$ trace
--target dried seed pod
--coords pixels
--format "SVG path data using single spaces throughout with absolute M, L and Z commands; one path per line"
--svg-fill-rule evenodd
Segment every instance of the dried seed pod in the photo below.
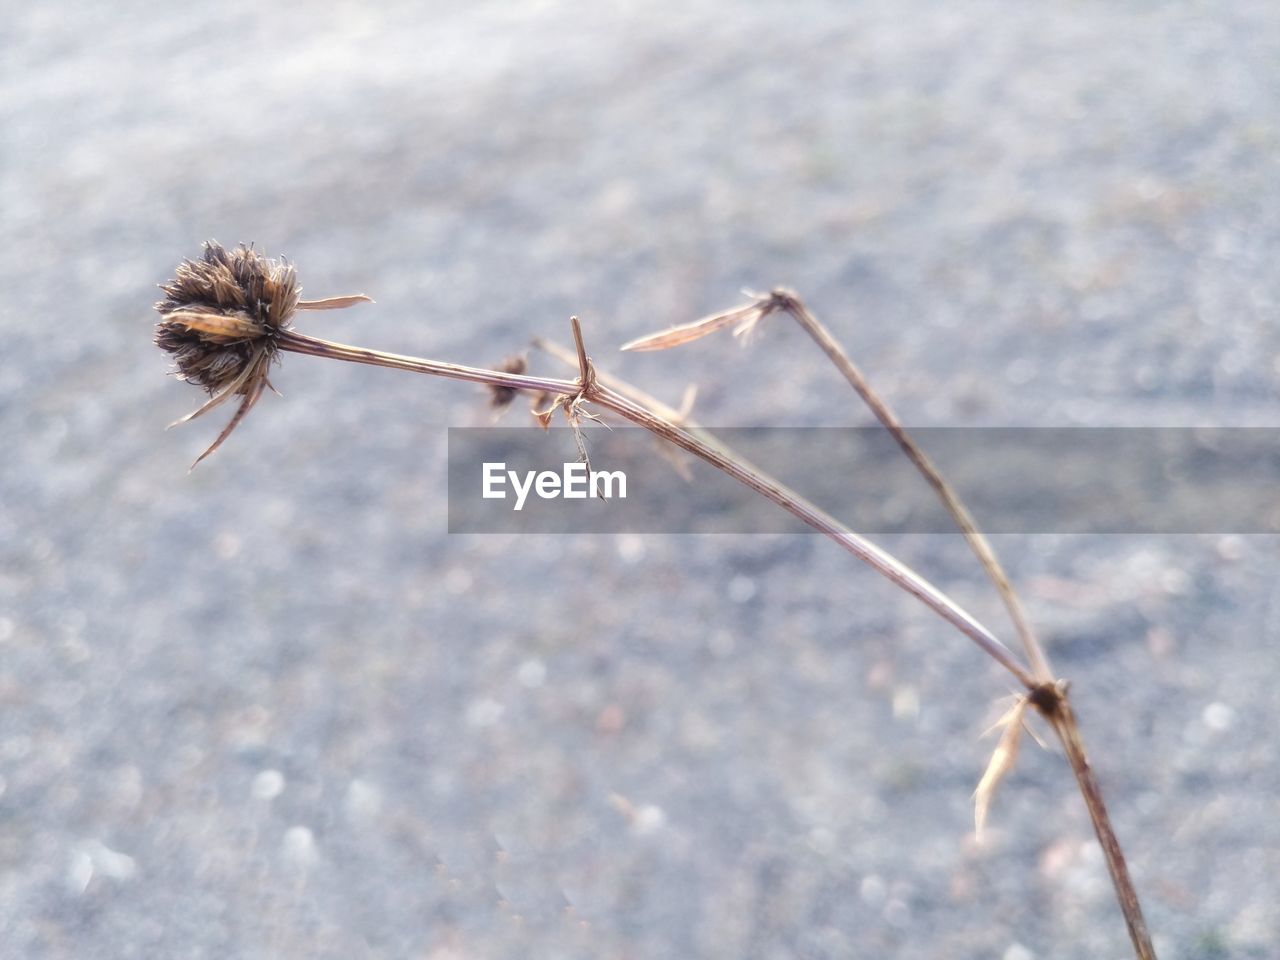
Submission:
M 243 244 L 231 251 L 214 241 L 208 241 L 200 260 L 186 260 L 177 267 L 174 279 L 160 286 L 166 297 L 155 305 L 160 315 L 153 341 L 174 358 L 177 377 L 205 388 L 212 399 L 178 423 L 193 419 L 237 395 L 244 398 L 229 424 L 196 463 L 216 450 L 270 385 L 266 375 L 278 352 L 278 339 L 298 309 L 329 309 L 369 300 L 362 295 L 309 302 L 299 300 L 300 289 L 294 267 L 285 261 L 268 258 Z
M 166 297 L 155 306 L 160 315 L 154 342 L 174 357 L 178 377 L 201 386 L 214 396 L 241 379 L 237 392 L 249 396 L 257 376 L 244 376 L 252 363 L 258 365 L 263 376 L 275 353 L 274 335 L 286 328 L 298 305 L 299 289 L 293 265 L 264 257 L 243 245 L 231 251 L 210 240 L 200 261 L 185 260 L 177 269 L 174 279 L 160 286 Z
M 489 387 L 491 398 L 491 406 L 496 410 L 501 410 L 508 406 L 514 399 L 518 392 L 517 388 L 496 384 Z M 524 374 L 527 369 L 527 360 L 522 356 L 515 356 L 505 360 L 495 368 L 501 371 L 513 374 Z

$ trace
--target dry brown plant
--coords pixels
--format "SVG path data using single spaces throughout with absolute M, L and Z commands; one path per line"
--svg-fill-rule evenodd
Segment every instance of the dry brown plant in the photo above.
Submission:
M 997 785 L 1014 766 L 1028 711 L 1035 710 L 1049 725 L 1062 745 L 1098 837 L 1137 958 L 1154 960 L 1155 954 L 1128 867 L 1086 753 L 1065 680 L 1055 679 L 1019 598 L 990 545 L 956 494 L 826 327 L 819 322 L 795 293 L 782 288 L 751 297 L 748 304 L 624 344 L 623 350 L 654 351 L 677 347 L 728 327 L 741 337 L 769 316 L 788 314 L 820 347 L 940 497 L 1003 600 L 1022 645 L 1025 664 L 995 634 L 924 577 L 737 454 L 690 420 L 691 395 L 681 410 L 673 410 L 627 384 L 599 373 L 588 353 L 579 320 L 571 317 L 574 353 L 540 341 L 537 345 L 577 366 L 575 379 L 530 376 L 523 357 L 486 369 L 356 347 L 307 336 L 291 328 L 297 310 L 342 308 L 370 300 L 364 294 L 303 302 L 293 266 L 242 246 L 231 252 L 210 241 L 201 260 L 181 263 L 173 280 L 163 284 L 155 342 L 174 357 L 177 376 L 204 388 L 212 398 L 179 423 L 195 418 L 237 395 L 243 399 L 230 421 L 196 463 L 215 452 L 271 385 L 266 375 L 282 351 L 372 365 L 482 384 L 489 388 L 496 406 L 505 406 L 520 392 L 533 397 L 535 417 L 545 428 L 559 409 L 573 430 L 581 458 L 587 460 L 582 428 L 607 413 L 651 431 L 659 440 L 702 459 L 803 521 L 937 613 L 1009 672 L 1022 690 L 997 725 L 1003 731 L 975 794 L 975 826 L 981 832 Z

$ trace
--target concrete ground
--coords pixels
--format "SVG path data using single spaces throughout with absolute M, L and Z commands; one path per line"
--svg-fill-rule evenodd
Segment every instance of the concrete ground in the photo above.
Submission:
M 1086 816 L 1061 757 L 1028 747 L 996 800 L 986 841 L 974 840 L 970 797 L 993 743 L 980 739 L 1011 683 L 948 625 L 817 536 L 447 536 L 445 427 L 490 422 L 479 389 L 368 368 L 287 357 L 268 396 L 220 452 L 187 476 L 219 418 L 163 431 L 199 401 L 150 343 L 156 285 L 210 236 L 290 256 L 312 297 L 365 290 L 378 305 L 302 318 L 311 334 L 459 362 L 492 363 L 581 315 L 598 362 L 673 403 L 695 381 L 701 421 L 725 426 L 867 424 L 867 415 L 796 329 L 774 322 L 744 351 L 719 337 L 668 355 L 614 355 L 621 341 L 738 302 L 741 287 L 793 286 L 828 321 L 908 425 L 1276 425 L 1280 355 L 1280 16 L 1273 2 L 580 4 L 228 3 L 6 4 L 0 23 L 0 335 L 0 954 L 10 958 L 937 957 L 1126 957 L 1128 943 Z M 1163 958 L 1280 956 L 1276 537 L 1003 536 L 997 543 L 1074 698 Z M 958 537 L 889 537 L 884 544 L 1009 637 L 999 606 Z

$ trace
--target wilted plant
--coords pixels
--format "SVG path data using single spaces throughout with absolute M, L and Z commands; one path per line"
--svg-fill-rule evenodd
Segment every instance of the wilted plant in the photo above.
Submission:
M 242 398 L 230 421 L 196 463 L 218 448 L 271 385 L 266 374 L 284 351 L 412 371 L 488 385 L 495 408 L 509 405 L 519 392 L 533 397 L 533 414 L 545 428 L 559 410 L 571 425 L 584 461 L 583 420 L 603 420 L 590 406 L 646 428 L 663 441 L 691 453 L 764 496 L 840 545 L 951 623 L 1016 678 L 1022 691 L 997 724 L 1002 733 L 975 794 L 975 827 L 981 832 L 996 786 L 1015 762 L 1028 711 L 1035 710 L 1049 725 L 1062 744 L 1098 836 L 1137 957 L 1142 960 L 1156 957 L 1135 890 L 1082 741 L 1066 681 L 1055 679 L 1017 595 L 991 547 L 959 499 L 828 330 L 793 292 L 780 288 L 751 298 L 748 304 L 632 341 L 621 349 L 642 351 L 665 350 L 732 326 L 735 336 L 746 334 L 761 321 L 778 313 L 790 316 L 811 336 L 893 437 L 942 500 L 1005 603 L 1024 649 L 1025 664 L 984 626 L 926 579 L 742 458 L 688 419 L 691 396 L 677 412 L 625 383 L 598 372 L 587 353 L 578 318 L 570 318 L 576 348 L 572 354 L 549 343 L 534 344 L 578 367 L 574 380 L 529 376 L 523 356 L 504 361 L 497 369 L 478 368 L 360 348 L 305 336 L 290 327 L 297 310 L 342 308 L 371 300 L 362 294 L 303 302 L 293 266 L 242 246 L 232 251 L 209 241 L 200 260 L 180 263 L 175 278 L 163 285 L 155 343 L 175 358 L 177 376 L 204 388 L 212 398 L 178 423 L 190 420 L 234 397 Z
M 205 388 L 212 398 L 178 423 L 194 419 L 237 395 L 243 398 L 231 420 L 195 463 L 199 463 L 222 444 L 270 385 L 267 375 L 281 348 L 280 341 L 297 309 L 335 309 L 370 300 L 362 295 L 302 302 L 295 270 L 288 262 L 269 259 L 242 245 L 232 252 L 211 241 L 200 260 L 180 263 L 174 279 L 160 286 L 166 298 L 155 305 L 162 317 L 156 328 L 155 343 L 174 357 L 178 377 Z

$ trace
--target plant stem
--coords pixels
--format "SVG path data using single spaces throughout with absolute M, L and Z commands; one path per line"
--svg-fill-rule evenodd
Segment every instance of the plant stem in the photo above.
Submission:
M 873 390 L 860 370 L 829 331 L 794 294 L 777 292 L 773 295 L 783 301 L 783 307 L 821 348 L 933 488 L 956 523 L 983 568 L 996 587 L 1009 613 L 1035 675 L 1041 681 L 1053 680 L 1053 675 L 1019 598 L 989 542 L 978 529 L 970 513 L 932 462 L 910 436 L 892 411 Z
M 520 390 L 571 395 L 581 388 L 573 381 L 536 377 L 467 366 L 362 348 L 311 337 L 289 329 L 278 335 L 277 342 L 281 350 L 313 356 L 329 358 L 439 376 L 445 378 L 492 385 L 508 386 Z
M 1154 951 L 1119 843 L 1112 828 L 1099 786 L 1085 755 L 1077 721 L 1067 699 L 1066 684 L 1054 681 L 1047 659 L 1032 629 L 1019 598 L 990 545 L 959 498 L 845 352 L 841 345 L 793 292 L 777 288 L 767 295 L 755 297 L 751 305 L 711 315 L 695 322 L 631 341 L 622 349 L 661 350 L 687 343 L 720 329 L 736 325 L 735 335 L 744 332 L 770 313 L 787 311 L 827 355 L 934 489 L 954 519 L 989 578 L 993 581 L 1011 616 L 1037 680 L 1028 698 L 1053 726 L 1063 745 L 1092 819 L 1139 960 L 1154 959 Z M 997 765 L 996 769 L 994 784 L 1001 776 Z
M 410 371 L 459 380 L 569 396 L 579 396 L 613 412 L 707 462 L 782 507 L 803 522 L 822 533 L 947 620 L 1005 668 L 1028 690 L 1036 688 L 1036 681 L 1018 660 L 990 631 L 937 587 L 871 542 L 858 535 L 781 484 L 747 466 L 693 434 L 605 386 L 592 377 L 585 382 L 533 377 L 371 350 L 314 338 L 289 330 L 278 337 L 280 350 Z
M 712 465 L 778 505 L 823 534 L 943 617 L 1006 669 L 1026 687 L 1061 739 L 1092 820 L 1139 960 L 1155 960 L 1155 955 L 1132 881 L 1095 776 L 1087 760 L 1075 715 L 1064 693 L 1057 695 L 1053 707 L 1046 707 L 1037 697 L 1037 692 L 1055 685 L 1036 679 L 992 633 L 944 593 L 901 562 L 775 480 L 746 464 L 738 457 L 599 382 L 581 343 L 580 329 L 574 328 L 581 376 L 574 381 L 527 376 L 371 350 L 314 338 L 290 330 L 281 334 L 277 342 L 282 350 L 479 383 L 581 398 L 609 410 Z M 928 464 L 947 495 L 943 501 L 954 503 L 965 518 L 968 514 L 934 468 Z M 899 424 L 893 436 L 928 462 Z M 861 378 L 867 396 L 874 398 L 873 410 L 883 410 L 892 423 L 898 423 Z
M 1036 682 L 1008 649 L 974 618 L 936 587 L 873 543 L 851 531 L 837 520 L 806 501 L 781 484 L 749 468 L 685 430 L 670 423 L 608 388 L 597 386 L 587 395 L 599 404 L 702 459 L 787 510 L 803 522 L 829 537 L 846 550 L 928 606 L 966 635 L 1030 690 Z
M 1038 690 L 1033 692 L 1032 700 L 1051 724 L 1062 743 L 1099 840 L 1136 955 L 1139 960 L 1155 960 L 1154 950 L 1123 852 L 1113 827 L 1096 777 L 1088 761 L 1077 719 L 1066 695 L 1066 685 L 1053 683 L 1049 664 L 1017 594 L 991 546 L 956 493 L 876 392 L 836 339 L 795 294 L 776 290 L 770 299 L 786 310 L 822 349 L 938 494 L 1001 596 L 1020 637 L 1035 676 L 1043 682 Z
M 1052 685 L 1056 692 L 1056 701 L 1048 708 L 1042 706 L 1034 693 L 1031 698 L 1050 723 L 1062 744 L 1084 799 L 1106 862 L 1135 953 L 1138 960 L 1156 960 L 1156 955 L 1137 894 L 1120 844 L 1113 827 L 1095 774 L 1088 760 L 1078 723 L 1063 683 Z

